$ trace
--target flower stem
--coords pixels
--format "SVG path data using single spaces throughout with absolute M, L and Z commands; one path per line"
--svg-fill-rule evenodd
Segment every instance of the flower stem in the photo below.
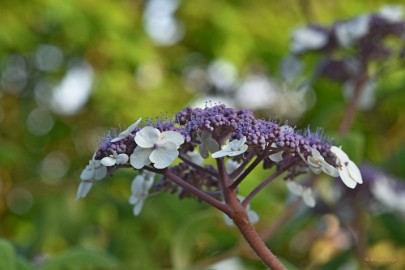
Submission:
M 168 169 L 164 169 L 164 170 L 160 172 L 171 180 L 178 185 L 182 187 L 188 191 L 192 193 L 198 198 L 204 201 L 218 209 L 227 214 L 230 212 L 230 207 L 225 204 L 221 202 L 200 190 L 192 185 L 188 183 L 178 176 L 173 173 L 169 170 Z
M 261 260 L 271 269 L 278 270 L 282 270 L 286 269 L 277 258 L 267 247 L 253 226 L 249 221 L 247 213 L 245 207 L 241 204 L 237 198 L 236 193 L 230 192 L 228 197 L 227 202 L 231 209 L 231 213 L 230 217 L 232 218 L 234 223 L 241 233 L 246 241 Z

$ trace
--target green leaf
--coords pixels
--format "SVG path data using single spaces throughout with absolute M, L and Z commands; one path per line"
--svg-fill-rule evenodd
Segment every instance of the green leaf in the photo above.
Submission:
M 18 256 L 16 262 L 16 269 L 19 270 L 32 270 L 36 268 L 32 267 L 26 259 L 22 257 Z
M 16 258 L 14 249 L 11 244 L 7 241 L 0 239 L 0 269 L 15 270 L 15 260 Z
M 110 255 L 94 251 L 86 250 L 79 248 L 74 248 L 63 252 L 57 255 L 50 260 L 41 270 L 73 270 L 96 269 L 109 269 L 113 267 L 118 267 L 118 261 Z

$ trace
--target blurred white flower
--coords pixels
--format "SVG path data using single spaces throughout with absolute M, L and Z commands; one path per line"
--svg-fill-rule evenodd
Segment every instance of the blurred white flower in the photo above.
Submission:
M 223 146 L 221 150 L 216 152 L 211 155 L 214 158 L 218 158 L 226 156 L 237 156 L 245 152 L 248 148 L 249 147 L 245 144 L 246 140 L 246 136 L 240 139 L 241 140 L 235 139 L 233 140 L 227 144 Z
M 344 184 L 348 187 L 354 189 L 357 184 L 361 184 L 363 183 L 361 174 L 357 166 L 351 161 L 347 155 L 341 148 L 334 146 L 332 146 L 330 150 L 336 156 L 338 163 L 338 168 L 339 175 Z
M 177 157 L 179 153 L 178 150 L 179 146 L 184 143 L 184 137 L 180 133 L 173 131 L 168 131 L 160 132 L 157 128 L 146 126 L 136 133 L 135 140 L 137 146 L 130 157 L 130 162 L 133 167 L 137 169 L 140 169 L 152 162 L 155 168 L 160 169 L 168 167 Z
M 302 198 L 305 204 L 311 208 L 315 206 L 316 202 L 311 188 L 309 187 L 305 187 L 293 181 L 287 181 L 287 187 L 290 191 L 292 193 Z
M 297 29 L 293 31 L 292 36 L 292 40 L 291 51 L 294 53 L 299 53 L 304 52 L 307 50 L 317 49 L 321 48 L 326 45 L 328 38 L 327 34 L 308 27 L 303 27 Z
M 379 201 L 386 206 L 389 210 L 393 210 L 405 213 L 405 191 L 402 189 L 398 189 L 398 188 L 394 180 L 382 174 L 371 184 L 371 192 L 375 197 Z
M 144 202 L 146 199 L 149 193 L 150 188 L 153 186 L 154 179 L 155 173 L 147 171 L 146 171 L 141 174 L 136 176 L 133 181 L 131 185 L 131 195 L 129 199 L 129 204 L 134 205 L 133 212 L 135 216 L 139 215 L 142 209 Z
M 119 133 L 118 137 L 112 139 L 111 142 L 116 142 L 121 140 L 125 138 L 130 135 L 131 135 L 131 132 L 138 126 L 142 119 L 143 118 L 139 118 L 136 122 L 131 125 L 124 131 L 120 133 Z
M 102 158 L 104 159 L 101 159 L 101 164 L 105 166 L 112 166 L 122 164 L 128 163 L 127 162 L 129 158 L 127 154 L 123 153 L 117 155 L 117 153 L 113 153 L 115 154 Z
M 393 5 L 386 5 L 381 8 L 378 13 L 381 17 L 388 21 L 392 23 L 397 23 L 402 21 L 403 19 L 403 10 L 401 6 Z
M 366 15 L 362 15 L 364 16 L 361 16 L 346 22 L 338 24 L 336 27 L 336 34 L 338 41 L 341 45 L 346 47 L 351 45 L 354 42 L 360 39 L 366 35 L 367 35 L 369 31 L 369 27 L 370 17 Z

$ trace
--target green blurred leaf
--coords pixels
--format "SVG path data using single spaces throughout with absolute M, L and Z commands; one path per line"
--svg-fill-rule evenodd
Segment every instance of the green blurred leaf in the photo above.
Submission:
M 15 269 L 15 260 L 16 258 L 14 249 L 11 244 L 7 241 L 0 239 L 0 269 L 14 270 Z
M 29 263 L 25 258 L 18 256 L 16 262 L 16 269 L 19 270 L 30 270 L 37 269 L 35 268 L 29 264 Z
M 72 270 L 95 269 L 108 269 L 119 266 L 117 260 L 110 255 L 88 250 L 86 250 L 79 248 L 75 248 L 68 250 L 61 253 L 52 258 L 41 270 Z

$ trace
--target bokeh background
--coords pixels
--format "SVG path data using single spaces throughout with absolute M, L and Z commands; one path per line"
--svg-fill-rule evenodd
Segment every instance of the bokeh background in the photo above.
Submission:
M 336 134 L 347 104 L 340 84 L 318 79 L 308 90 L 284 89 L 280 83 L 280 62 L 289 54 L 292 30 L 310 23 L 329 25 L 338 19 L 344 19 L 380 9 L 387 1 L 314 0 L 256 1 L 180 0 L 118 1 L 45 0 L 29 1 L 0 0 L 0 239 L 0 269 L 210 269 L 265 269 L 244 244 L 236 230 L 226 226 L 220 213 L 204 204 L 190 199 L 179 200 L 173 194 L 154 194 L 148 199 L 140 216 L 134 217 L 128 201 L 134 171 L 120 171 L 96 185 L 84 200 L 75 201 L 80 173 L 97 148 L 99 139 L 113 128 L 122 130 L 139 118 L 170 116 L 186 106 L 203 106 L 208 102 L 220 102 L 237 107 L 247 107 L 255 111 L 257 116 L 286 121 L 298 128 L 323 127 L 327 136 Z M 398 200 L 370 211 L 368 202 L 356 203 L 358 220 L 352 219 L 365 238 L 360 254 L 346 222 L 338 215 L 310 210 L 301 203 L 294 203 L 283 182 L 274 182 L 251 203 L 262 219 L 255 227 L 266 236 L 266 244 L 292 269 L 357 269 L 371 267 L 379 269 L 405 269 L 405 202 Z M 365 161 L 395 177 L 402 184 L 405 177 L 405 77 L 400 65 L 378 80 L 374 104 L 359 112 L 348 137 L 336 139 L 351 141 L 356 163 Z M 333 204 L 333 209 L 350 209 L 350 201 Z M 265 175 L 259 170 L 249 178 L 255 184 Z M 367 257 L 380 259 L 366 265 Z M 240 190 L 249 189 L 249 182 Z M 402 4 L 399 0 L 388 3 Z

